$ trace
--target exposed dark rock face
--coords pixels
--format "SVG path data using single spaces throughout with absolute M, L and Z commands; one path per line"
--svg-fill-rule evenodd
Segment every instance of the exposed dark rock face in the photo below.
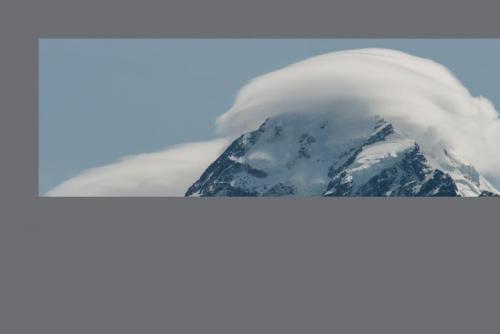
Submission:
M 500 195 L 489 191 L 484 191 L 478 196 L 481 197 L 500 197 Z

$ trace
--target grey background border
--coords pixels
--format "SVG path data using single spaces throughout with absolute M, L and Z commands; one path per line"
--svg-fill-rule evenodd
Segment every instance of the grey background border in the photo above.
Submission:
M 349 333 L 497 333 L 500 329 L 499 206 L 498 200 L 402 199 L 245 199 L 117 198 L 73 199 L 37 198 L 37 38 L 44 37 L 381 37 L 500 37 L 499 5 L 491 1 L 346 1 L 342 2 L 278 0 L 264 1 L 116 1 L 4 1 L 0 5 L 1 62 L 0 113 L 1 176 L 0 221 L 0 333 L 15 333 Z

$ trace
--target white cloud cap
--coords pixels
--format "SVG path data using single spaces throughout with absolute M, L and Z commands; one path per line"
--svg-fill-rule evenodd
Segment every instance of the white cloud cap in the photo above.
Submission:
M 320 112 L 330 114 L 333 122 L 349 124 L 350 128 L 357 123 L 362 127 L 363 122 L 377 116 L 385 118 L 429 150 L 444 146 L 456 152 L 475 166 L 480 172 L 500 178 L 500 118 L 492 103 L 484 97 L 473 97 L 469 92 L 447 68 L 431 60 L 421 58 L 398 51 L 383 49 L 361 49 L 330 53 L 305 60 L 256 78 L 242 88 L 230 110 L 219 117 L 216 122 L 218 134 L 230 137 L 256 128 L 268 117 L 285 113 L 309 113 Z

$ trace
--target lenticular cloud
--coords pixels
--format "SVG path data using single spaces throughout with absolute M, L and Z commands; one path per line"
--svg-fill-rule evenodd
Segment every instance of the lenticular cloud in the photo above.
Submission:
M 229 140 L 242 133 L 256 129 L 266 118 L 286 113 L 320 113 L 329 117 L 341 127 L 352 129 L 364 126 L 375 117 L 381 117 L 389 121 L 426 148 L 427 152 L 445 147 L 454 151 L 474 165 L 481 173 L 496 179 L 500 179 L 500 118 L 492 103 L 484 97 L 474 97 L 447 68 L 431 60 L 416 57 L 399 51 L 383 49 L 362 49 L 330 53 L 305 60 L 256 78 L 241 89 L 233 106 L 216 120 L 216 131 L 221 138 L 203 147 L 199 144 L 183 146 L 182 150 L 166 151 L 155 156 L 140 156 L 86 172 L 61 184 L 48 194 L 57 196 L 90 195 L 155 195 L 162 194 L 182 196 L 187 188 L 216 156 Z M 152 173 L 150 168 L 143 168 L 140 163 L 158 164 Z M 179 153 L 193 157 L 180 160 Z M 162 182 L 154 182 L 155 176 Z M 200 155 L 200 147 L 205 154 Z M 157 159 L 143 159 L 152 157 Z
M 268 117 L 285 113 L 326 113 L 331 115 L 332 121 L 350 126 L 370 120 L 376 115 L 392 122 L 399 128 L 431 151 L 435 148 L 444 146 L 455 151 L 470 162 L 483 174 L 500 177 L 500 119 L 491 102 L 484 97 L 473 97 L 469 92 L 447 68 L 431 60 L 421 58 L 397 51 L 385 49 L 361 49 L 330 53 L 305 60 L 256 78 L 242 88 L 232 108 L 218 118 L 216 124 L 218 133 L 230 137 L 256 128 Z

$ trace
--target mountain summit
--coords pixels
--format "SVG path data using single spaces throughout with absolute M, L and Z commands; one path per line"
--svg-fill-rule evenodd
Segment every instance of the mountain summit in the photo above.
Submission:
M 345 129 L 345 124 L 336 124 L 328 117 L 288 114 L 268 118 L 258 129 L 244 134 L 235 139 L 219 157 L 205 170 L 201 176 L 186 192 L 186 196 L 382 196 L 445 196 L 460 197 L 499 196 L 499 192 L 470 164 L 445 147 L 428 152 L 416 141 L 396 128 L 392 123 L 380 118 L 374 119 L 366 129 Z M 350 132 L 350 136 L 337 135 L 344 132 Z

